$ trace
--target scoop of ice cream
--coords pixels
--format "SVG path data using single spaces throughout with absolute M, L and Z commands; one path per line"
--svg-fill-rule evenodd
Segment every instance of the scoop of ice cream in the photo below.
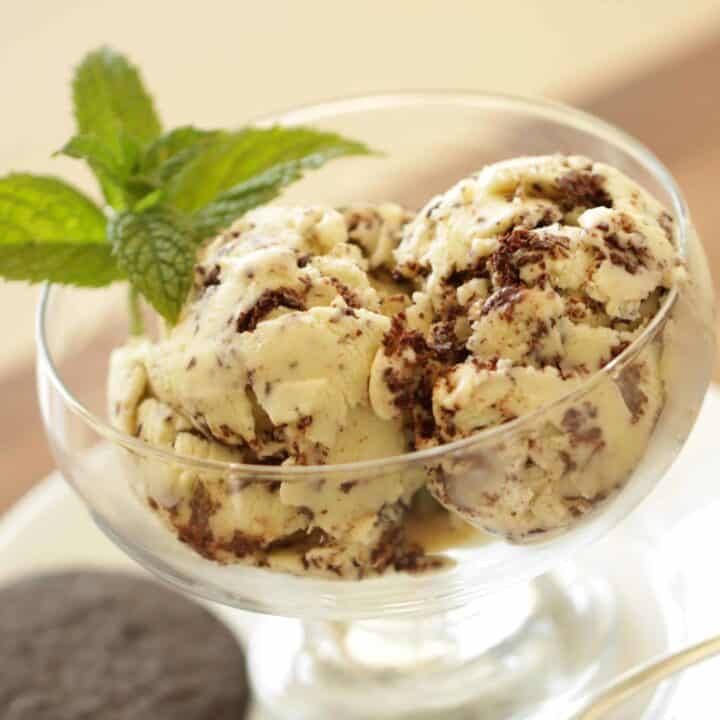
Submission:
M 407 436 L 400 420 L 380 418 L 370 407 L 368 385 L 372 362 L 391 323 L 387 303 L 410 303 L 385 272 L 409 213 L 388 203 L 380 207 L 354 206 L 342 212 L 324 208 L 263 208 L 247 214 L 200 251 L 193 290 L 177 324 L 159 341 L 132 342 L 112 354 L 109 386 L 111 416 L 116 427 L 178 455 L 205 460 L 285 466 L 352 462 L 401 454 L 407 451 Z M 239 560 L 260 565 L 295 565 L 295 570 L 357 577 L 405 563 L 411 554 L 417 567 L 423 564 L 420 553 L 403 542 L 400 529 L 405 509 L 426 478 L 417 471 L 344 476 L 305 477 L 286 481 L 240 480 L 228 472 L 194 471 L 155 459 L 137 459 L 137 487 L 180 538 L 207 557 L 222 561 Z
M 402 420 L 413 428 L 415 447 L 422 448 L 457 440 L 548 407 L 575 390 L 619 355 L 647 327 L 676 278 L 678 265 L 670 215 L 642 188 L 614 168 L 579 157 L 550 156 L 516 159 L 489 166 L 432 200 L 408 226 L 396 251 L 397 271 L 417 287 L 423 323 L 409 309 L 396 317 L 373 364 L 370 386 L 371 403 L 379 417 Z M 438 500 L 470 522 L 518 539 L 566 526 L 622 485 L 642 456 L 664 400 L 658 348 L 651 345 L 620 373 L 606 378 L 577 405 L 566 405 L 525 425 L 526 429 L 485 448 L 483 462 L 453 459 L 434 468 L 428 485 Z
M 249 213 L 202 251 L 197 268 L 194 292 L 179 321 L 166 338 L 147 347 L 145 365 L 152 394 L 184 414 L 198 430 L 229 445 L 241 447 L 261 462 L 273 458 L 290 463 L 312 464 L 332 461 L 335 445 L 349 442 L 342 434 L 357 435 L 357 460 L 404 451 L 401 429 L 387 424 L 379 433 L 364 432 L 355 419 L 357 409 L 367 406 L 367 378 L 372 359 L 390 322 L 380 311 L 380 293 L 369 283 L 368 262 L 360 248 L 348 242 L 347 227 L 341 213 L 327 209 L 291 209 L 270 207 Z

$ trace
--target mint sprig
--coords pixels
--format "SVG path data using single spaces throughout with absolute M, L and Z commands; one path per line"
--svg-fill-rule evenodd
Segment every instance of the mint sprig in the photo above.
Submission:
M 123 278 L 129 281 L 133 295 L 140 293 L 168 322 L 176 322 L 192 283 L 192 269 L 199 244 L 248 210 L 276 198 L 285 186 L 300 179 L 305 171 L 318 168 L 336 157 L 369 154 L 365 144 L 308 127 L 250 127 L 235 131 L 207 130 L 185 126 L 165 132 L 138 70 L 124 56 L 105 47 L 88 54 L 77 68 L 72 86 L 77 132 L 57 153 L 88 162 L 109 209 L 106 213 L 85 195 L 58 178 L 20 173 L 0 177 L 0 276 L 13 280 L 46 281 L 97 288 Z

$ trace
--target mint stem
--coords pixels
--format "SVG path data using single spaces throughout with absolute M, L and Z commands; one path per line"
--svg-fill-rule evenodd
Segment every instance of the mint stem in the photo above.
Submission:
M 144 323 L 140 301 L 140 296 L 137 290 L 131 285 L 129 285 L 127 298 L 129 319 L 129 331 L 132 336 L 140 336 L 144 334 Z

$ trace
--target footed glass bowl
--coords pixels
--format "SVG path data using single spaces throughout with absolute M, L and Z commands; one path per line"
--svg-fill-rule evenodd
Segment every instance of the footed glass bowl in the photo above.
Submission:
M 713 352 L 712 291 L 706 261 L 682 197 L 671 175 L 647 149 L 620 131 L 586 114 L 555 104 L 482 94 L 390 94 L 344 100 L 294 110 L 261 122 L 311 124 L 366 141 L 385 155 L 338 161 L 307 177 L 283 196 L 282 202 L 342 205 L 355 200 L 396 201 L 413 209 L 485 164 L 514 156 L 555 153 L 582 154 L 615 166 L 647 188 L 675 216 L 676 238 L 687 265 L 687 281 L 669 292 L 658 314 L 636 341 L 574 393 L 527 416 L 448 445 L 398 457 L 338 466 L 278 468 L 179 458 L 111 428 L 106 419 L 105 394 L 109 352 L 128 337 L 122 288 L 88 291 L 53 286 L 45 289 L 38 317 L 38 391 L 43 418 L 57 465 L 87 505 L 99 527 L 133 558 L 165 580 L 186 592 L 237 608 L 296 619 L 270 621 L 249 650 L 258 699 L 277 718 L 418 718 L 436 712 L 443 717 L 532 718 L 548 699 L 576 692 L 591 676 L 611 644 L 614 600 L 602 580 L 565 569 L 561 575 L 546 574 L 587 544 L 608 532 L 652 490 L 679 452 L 695 420 L 710 377 Z M 181 472 L 203 480 L 303 483 L 382 483 L 412 472 L 436 473 L 450 502 L 468 505 L 497 483 L 510 448 L 527 443 L 549 423 L 562 428 L 562 418 L 575 417 L 597 396 L 620 391 L 625 399 L 633 395 L 628 384 L 651 359 L 665 382 L 665 399 L 657 419 L 637 446 L 631 472 L 618 469 L 617 488 L 560 530 L 519 545 L 501 537 L 445 550 L 453 564 L 437 572 L 415 575 L 402 572 L 355 582 L 295 576 L 236 564 L 221 565 L 201 557 L 166 528 L 142 499 L 156 474 Z M 79 313 L 101 315 L 103 332 L 89 340 L 72 322 Z M 610 472 L 617 461 L 619 448 L 607 441 L 598 451 Z

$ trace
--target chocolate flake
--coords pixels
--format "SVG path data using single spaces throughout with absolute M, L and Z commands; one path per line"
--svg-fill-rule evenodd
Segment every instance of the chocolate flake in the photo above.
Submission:
M 315 519 L 315 514 L 312 509 L 306 506 L 298 506 L 297 512 L 307 518 L 308 521 L 311 522 Z
M 239 333 L 255 330 L 259 322 L 273 310 L 281 306 L 296 310 L 306 310 L 305 305 L 300 295 L 296 290 L 289 288 L 280 288 L 272 290 L 264 290 L 251 308 L 239 316 L 236 321 L 236 329 Z
M 663 211 L 658 218 L 658 222 L 660 226 L 663 230 L 668 240 L 672 243 L 674 239 L 674 231 L 673 227 L 674 223 L 673 217 L 666 211 Z
M 202 283 L 205 288 L 218 285 L 220 284 L 220 277 L 221 269 L 219 264 L 215 264 L 210 271 L 206 274 Z
M 218 544 L 218 549 L 228 552 L 240 559 L 252 556 L 259 555 L 258 564 L 263 563 L 263 552 L 265 544 L 262 538 L 244 533 L 236 529 L 230 539 Z
M 454 322 L 448 321 L 436 323 L 431 330 L 429 344 L 429 348 L 433 353 L 435 358 L 441 362 L 451 364 L 459 363 L 465 360 L 469 353 L 462 342 L 458 338 L 456 334 Z
M 350 288 L 335 277 L 331 277 L 330 280 L 331 283 L 338 293 L 344 300 L 348 307 L 357 309 L 361 308 L 361 304 L 354 293 L 350 289 Z M 355 313 L 347 313 L 351 314 L 355 317 Z
M 213 551 L 214 535 L 210 526 L 209 520 L 217 511 L 219 506 L 212 499 L 205 485 L 201 482 L 197 482 L 190 500 L 190 518 L 186 524 L 177 527 L 179 539 L 194 548 L 197 552 L 205 557 L 213 558 Z
M 569 211 L 577 207 L 592 208 L 601 206 L 609 208 L 613 208 L 613 200 L 604 187 L 604 179 L 601 175 L 587 171 L 572 170 L 557 179 L 556 184 L 562 195 L 559 201 L 562 210 Z
M 648 402 L 648 397 L 641 387 L 643 376 L 643 367 L 639 364 L 633 364 L 623 368 L 616 381 L 621 394 L 626 405 L 631 414 L 631 419 L 633 423 L 637 423 L 644 414 L 646 406 Z
M 496 312 L 503 319 L 509 322 L 513 320 L 514 309 L 515 305 L 520 302 L 525 293 L 525 289 L 517 285 L 508 285 L 496 291 L 486 299 L 482 307 L 481 316 L 486 316 L 492 312 Z
M 617 236 L 615 233 L 611 233 L 604 237 L 605 244 L 609 248 L 608 257 L 613 264 L 624 268 L 630 274 L 636 274 L 639 268 L 646 266 L 648 259 L 648 253 L 647 249 L 641 246 L 636 246 L 630 243 L 626 246 L 621 245 Z
M 587 427 L 586 422 L 595 417 L 590 412 L 585 413 L 574 407 L 570 407 L 565 413 L 561 421 L 562 428 L 568 433 L 572 445 L 586 444 L 594 446 L 597 451 L 605 446 L 602 429 L 598 426 Z
M 559 235 L 541 234 L 521 227 L 517 227 L 499 238 L 499 247 L 488 260 L 488 265 L 492 273 L 495 285 L 501 288 L 508 286 L 516 286 L 520 284 L 520 268 L 527 264 L 541 263 L 546 256 L 553 259 L 557 259 L 569 256 L 569 244 L 567 238 Z M 542 276 L 536 280 L 535 284 L 543 284 Z

